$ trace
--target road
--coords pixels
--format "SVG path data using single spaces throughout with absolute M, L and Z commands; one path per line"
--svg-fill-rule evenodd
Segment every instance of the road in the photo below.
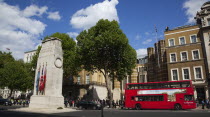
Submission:
M 210 109 L 208 110 L 182 110 L 178 111 L 172 110 L 127 110 L 109 109 L 104 109 L 104 117 L 165 117 L 163 116 L 172 117 L 209 117 L 210 115 Z M 8 108 L 13 108 L 15 107 L 8 107 L 7 106 L 8 110 L 0 110 L 0 117 L 101 117 L 101 111 L 99 110 L 82 110 L 71 112 L 67 112 L 48 114 L 35 113 L 27 112 L 22 112 L 10 111 L 10 109 Z

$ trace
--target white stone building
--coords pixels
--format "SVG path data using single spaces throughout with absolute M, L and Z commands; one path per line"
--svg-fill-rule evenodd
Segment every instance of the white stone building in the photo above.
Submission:
M 33 57 L 36 53 L 36 50 L 31 50 L 33 51 L 28 51 L 24 53 L 24 62 L 27 63 L 31 62 L 33 58 Z

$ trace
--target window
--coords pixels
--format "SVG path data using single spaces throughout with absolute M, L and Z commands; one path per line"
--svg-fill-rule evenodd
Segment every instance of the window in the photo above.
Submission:
M 179 44 L 182 45 L 186 44 L 185 39 L 184 37 L 180 37 L 179 40 Z
M 196 67 L 194 67 L 194 73 L 195 79 L 202 79 L 202 67 L 200 66 Z
M 183 80 L 190 80 L 190 73 L 189 68 L 183 68 L 182 70 Z
M 184 98 L 185 101 L 193 101 L 194 100 L 193 95 L 185 95 Z
M 77 83 L 80 84 L 80 76 L 78 76 L 77 79 Z
M 188 52 L 181 52 L 181 61 L 187 61 L 188 60 L 187 53 Z
M 144 83 L 145 81 L 144 82 L 145 78 L 145 75 L 140 75 L 139 83 Z
M 175 53 L 171 53 L 170 56 L 170 62 L 176 62 L 176 54 Z
M 90 77 L 88 73 L 86 76 L 86 84 L 89 84 L 90 82 Z
M 169 39 L 169 46 L 174 46 L 175 44 L 174 39 Z
M 190 37 L 191 39 L 191 43 L 196 43 L 197 42 L 197 38 L 196 35 L 192 35 Z
M 208 26 L 210 26 L 210 19 L 207 19 L 208 23 Z
M 192 50 L 192 56 L 193 60 L 198 60 L 200 58 L 199 55 L 199 50 Z
M 162 95 L 160 96 L 136 96 L 135 101 L 164 101 L 164 99 Z M 131 97 L 131 99 L 132 99 L 132 98 Z
M 179 80 L 178 79 L 178 69 L 172 69 L 171 72 L 171 76 L 173 81 Z

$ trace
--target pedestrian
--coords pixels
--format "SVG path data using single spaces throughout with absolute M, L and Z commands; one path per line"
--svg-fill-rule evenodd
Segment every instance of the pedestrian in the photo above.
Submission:
M 64 104 L 67 109 L 68 102 L 67 98 L 66 100 L 65 98 Z
M 103 107 L 105 107 L 106 103 L 104 99 L 103 100 Z
M 205 109 L 205 102 L 203 98 L 202 103 L 202 109 Z
M 199 102 L 197 97 L 195 101 L 196 103 L 196 107 L 200 106 L 199 105 Z
M 115 108 L 115 103 L 113 99 L 112 102 L 112 107 Z
M 208 97 L 206 100 L 206 108 L 209 109 L 209 105 L 210 103 Z
M 72 100 L 72 107 L 74 107 L 74 100 Z
M 23 99 L 23 107 L 25 107 L 26 103 L 25 99 L 24 101 Z

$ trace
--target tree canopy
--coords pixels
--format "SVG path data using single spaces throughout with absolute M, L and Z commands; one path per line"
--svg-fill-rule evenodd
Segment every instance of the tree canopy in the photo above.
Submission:
M 120 28 L 117 21 L 111 21 L 105 20 L 101 19 L 103 20 L 99 20 L 97 24 L 89 29 L 90 30 L 85 30 L 80 33 L 77 37 L 77 41 L 78 53 L 80 56 L 81 63 L 84 69 L 94 72 L 95 71 L 100 71 L 104 75 L 108 92 L 108 97 L 111 101 L 112 99 L 110 85 L 110 80 L 111 76 L 118 79 L 120 81 L 128 75 L 132 73 L 132 69 L 135 67 L 136 61 L 136 52 L 129 44 L 128 38 L 126 36 Z
M 8 87 L 11 91 L 9 97 L 11 97 L 12 92 L 15 90 L 26 91 L 27 89 L 31 89 L 33 86 L 33 79 L 30 75 L 30 71 L 27 66 L 29 64 L 25 64 L 22 60 L 14 60 L 14 59 L 11 54 L 12 53 L 6 53 L 0 52 L 0 60 L 5 59 L 5 61 L 1 64 L 0 73 L 0 84 L 1 88 L 6 87 Z

